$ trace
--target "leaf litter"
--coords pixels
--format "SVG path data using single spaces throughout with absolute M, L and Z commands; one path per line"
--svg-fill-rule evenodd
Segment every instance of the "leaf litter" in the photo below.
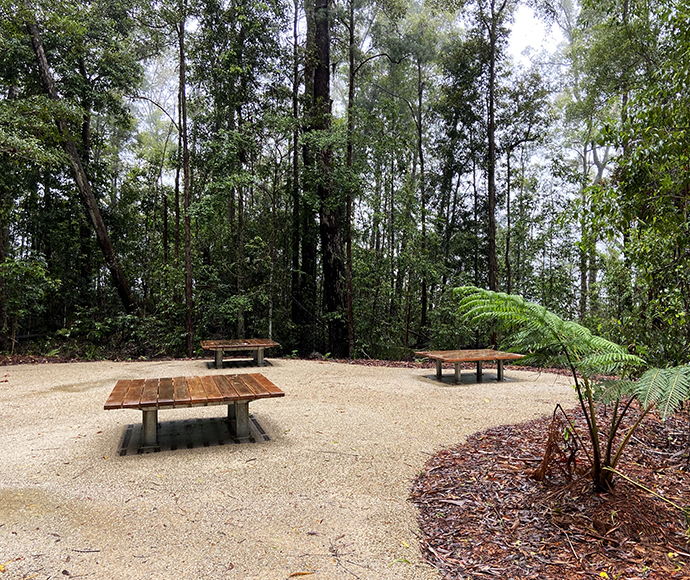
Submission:
M 463 445 L 441 451 L 431 458 L 413 485 L 411 497 L 418 509 L 422 552 L 426 560 L 440 571 L 443 580 L 481 579 L 485 578 L 559 580 L 565 578 L 690 579 L 690 522 L 681 511 L 616 474 L 613 492 L 596 495 L 586 473 L 588 464 L 584 450 L 574 445 L 573 438 L 563 437 L 563 427 L 548 417 L 521 424 L 497 427 L 471 436 Z M 619 471 L 632 480 L 686 509 L 690 504 L 690 478 L 688 474 L 688 448 L 690 444 L 690 412 L 681 411 L 664 422 L 652 414 L 648 415 L 624 452 Z M 581 435 L 585 433 L 583 416 L 575 410 L 567 411 Z M 554 441 L 554 432 L 560 434 L 560 441 Z M 542 460 L 548 450 L 548 463 Z M 607 423 L 604 408 L 601 417 Z

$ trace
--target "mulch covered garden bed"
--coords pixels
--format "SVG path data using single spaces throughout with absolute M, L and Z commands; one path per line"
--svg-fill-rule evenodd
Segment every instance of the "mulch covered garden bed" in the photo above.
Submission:
M 653 579 L 690 578 L 690 549 L 688 533 L 690 525 L 683 512 L 616 475 L 613 492 L 596 495 L 585 473 L 587 460 L 581 447 L 572 458 L 573 441 L 562 438 L 541 483 L 531 476 L 541 465 L 553 417 L 516 425 L 498 427 L 472 436 L 464 445 L 441 451 L 431 459 L 413 485 L 412 498 L 419 510 L 422 550 L 428 562 L 438 569 L 444 579 L 546 579 L 588 578 Z M 663 422 L 651 413 L 635 433 L 617 469 L 627 477 L 680 506 L 690 507 L 690 478 L 687 473 L 690 438 L 690 413 L 683 411 Z M 582 427 L 583 416 L 572 409 L 567 415 Z M 585 429 L 577 427 L 582 437 Z

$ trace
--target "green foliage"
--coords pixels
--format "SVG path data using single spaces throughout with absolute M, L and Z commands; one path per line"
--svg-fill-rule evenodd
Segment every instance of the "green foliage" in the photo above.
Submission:
M 39 316 L 44 312 L 46 305 L 45 296 L 60 287 L 60 281 L 51 278 L 45 261 L 42 256 L 29 256 L 17 259 L 7 258 L 0 266 L 0 290 L 4 308 L 4 318 L 1 331 L 5 337 L 10 330 L 13 352 L 16 333 L 23 323 L 33 316 Z
M 0 155 L 4 154 L 13 159 L 50 166 L 60 165 L 66 162 L 64 152 L 60 146 L 58 134 L 54 119 L 57 115 L 65 117 L 74 115 L 74 111 L 66 106 L 52 102 L 47 97 L 35 96 L 27 99 L 17 100 L 0 100 Z
M 68 358 L 76 357 L 91 360 L 106 358 L 112 359 L 166 356 L 174 356 L 184 351 L 185 336 L 183 325 L 173 323 L 182 319 L 177 312 L 172 324 L 164 314 L 143 316 L 139 315 L 123 314 L 113 317 L 104 317 L 92 309 L 78 310 L 75 318 L 69 326 L 58 331 L 49 341 L 45 348 L 52 349 L 55 354 Z
M 598 141 L 617 152 L 611 178 L 589 190 L 598 233 L 612 245 L 606 264 L 602 287 L 609 301 L 600 305 L 599 321 L 604 330 L 624 344 L 633 344 L 653 364 L 663 366 L 669 363 L 681 364 L 690 358 L 690 328 L 685 317 L 690 299 L 688 248 L 690 244 L 687 226 L 687 151 L 690 144 L 687 130 L 689 105 L 686 87 L 690 72 L 687 56 L 690 40 L 686 25 L 687 7 L 680 2 L 622 5 L 613 2 L 603 11 L 601 6 L 589 3 L 586 9 L 593 27 L 586 56 L 593 90 L 599 89 L 611 108 L 609 119 L 600 119 L 596 128 Z

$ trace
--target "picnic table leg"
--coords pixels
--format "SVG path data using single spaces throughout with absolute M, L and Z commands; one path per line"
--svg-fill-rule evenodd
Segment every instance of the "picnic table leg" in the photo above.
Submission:
M 437 380 L 442 381 L 442 361 L 440 360 L 436 360 L 436 374 Z
M 477 361 L 477 382 L 480 383 L 482 382 L 482 361 Z
M 223 349 L 216 349 L 215 352 L 215 364 L 216 368 L 222 368 L 223 366 Z
M 455 362 L 455 382 L 456 384 L 460 384 L 462 382 L 461 377 L 461 369 L 460 362 Z
M 249 401 L 237 401 L 228 405 L 228 417 L 231 434 L 235 437 L 241 439 L 250 437 L 249 426 Z
M 502 382 L 504 378 L 503 373 L 503 361 L 504 360 L 500 359 L 497 362 L 497 380 Z
M 142 418 L 142 448 L 157 448 L 158 446 L 157 442 L 158 410 L 156 409 L 148 409 L 146 410 L 142 410 L 143 415 Z
M 254 359 L 257 364 L 257 366 L 264 366 L 264 348 L 259 347 L 255 350 Z

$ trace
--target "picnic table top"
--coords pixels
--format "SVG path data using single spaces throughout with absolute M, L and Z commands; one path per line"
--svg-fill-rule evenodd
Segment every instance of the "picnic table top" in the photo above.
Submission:
M 105 403 L 104 409 L 141 409 L 159 407 L 185 407 L 231 403 L 237 401 L 284 396 L 284 392 L 260 373 L 220 375 L 124 380 L 119 380 Z
M 213 340 L 207 340 L 201 341 L 202 349 L 209 350 L 218 350 L 216 349 L 231 350 L 256 349 L 261 348 L 279 347 L 281 345 L 269 338 L 262 338 L 260 339 L 235 339 Z
M 474 349 L 472 350 L 456 350 L 434 351 L 421 351 L 415 352 L 415 355 L 445 362 L 461 362 L 484 361 L 509 360 L 520 359 L 526 355 L 504 352 L 491 349 Z

